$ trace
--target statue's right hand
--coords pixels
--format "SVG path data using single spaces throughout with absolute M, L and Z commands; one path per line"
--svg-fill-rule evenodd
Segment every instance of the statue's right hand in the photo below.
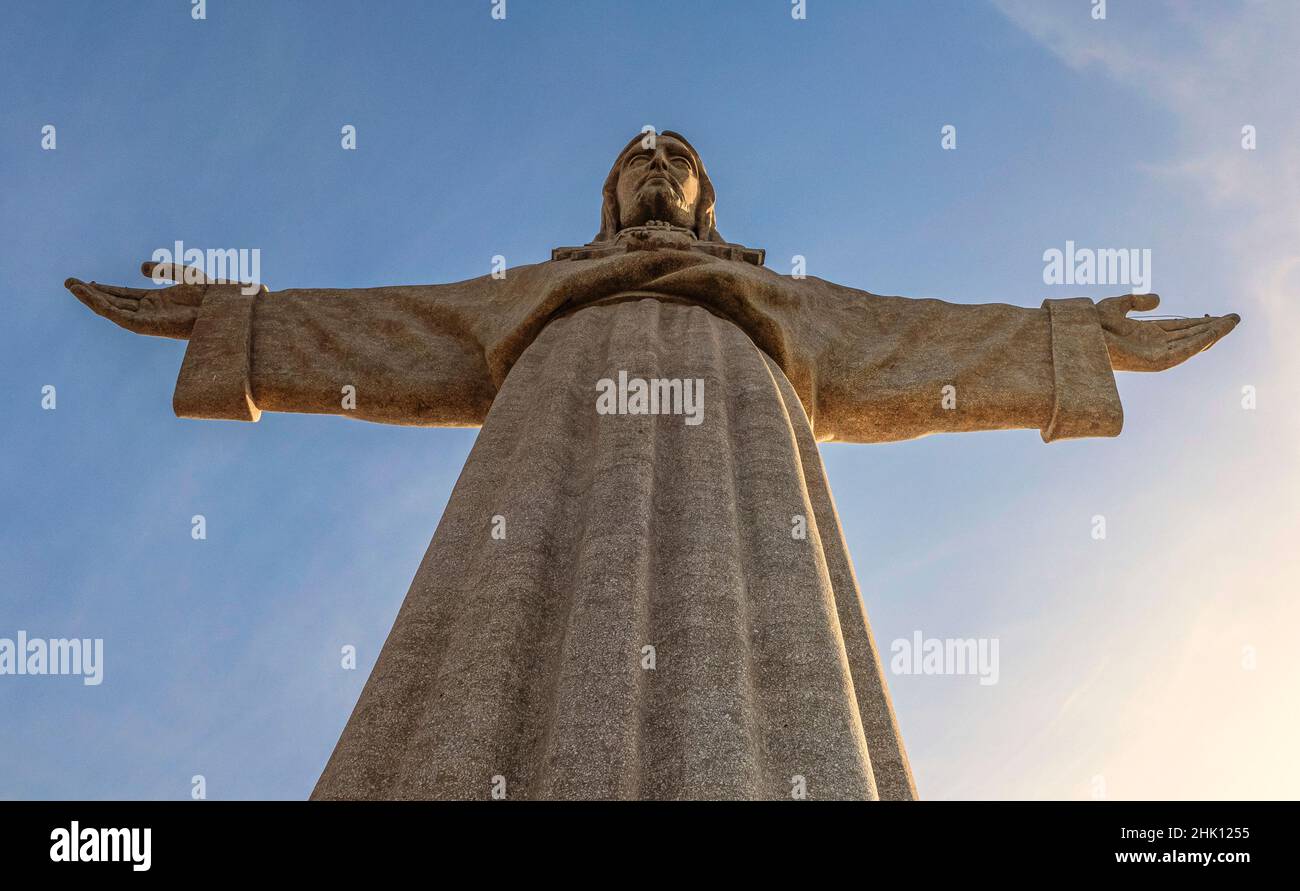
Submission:
M 64 284 L 69 291 L 94 312 L 135 333 L 154 336 L 187 339 L 191 334 L 206 292 L 212 283 L 202 282 L 202 275 L 189 277 L 203 283 L 182 283 L 158 289 L 138 289 L 81 281 L 75 278 L 68 278 Z M 142 267 L 143 274 L 155 281 L 168 280 L 185 282 L 184 268 L 147 262 Z

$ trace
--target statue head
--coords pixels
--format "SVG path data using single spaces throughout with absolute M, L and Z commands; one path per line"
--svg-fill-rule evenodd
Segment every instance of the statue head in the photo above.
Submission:
M 656 221 L 691 230 L 699 240 L 723 242 L 714 225 L 714 190 L 698 153 L 683 136 L 672 131 L 657 133 L 642 133 L 633 138 L 619 154 L 604 184 L 601 228 L 594 242 L 613 241 L 620 230 Z

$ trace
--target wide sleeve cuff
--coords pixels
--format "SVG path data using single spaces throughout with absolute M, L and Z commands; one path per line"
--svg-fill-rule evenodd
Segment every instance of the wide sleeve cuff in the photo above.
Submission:
M 1049 425 L 1040 432 L 1045 443 L 1060 439 L 1117 436 L 1122 429 L 1123 412 L 1096 306 L 1088 297 L 1044 301 L 1043 307 L 1048 310 L 1051 322 L 1051 346 L 1054 384 L 1052 413 Z
M 261 294 L 245 295 L 239 285 L 211 285 L 207 290 L 182 363 L 173 399 L 175 415 L 182 418 L 223 419 L 256 422 L 262 414 L 253 401 L 250 377 L 253 302 Z

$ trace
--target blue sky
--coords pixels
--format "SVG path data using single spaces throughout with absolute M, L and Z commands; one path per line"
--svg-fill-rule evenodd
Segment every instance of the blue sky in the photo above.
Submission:
M 60 287 L 66 276 L 140 286 L 139 263 L 170 244 L 258 248 L 269 288 L 453 281 L 485 274 L 496 253 L 513 265 L 545 260 L 553 246 L 586 243 L 597 231 L 601 183 L 617 150 L 644 125 L 684 132 L 702 153 L 718 192 L 718 227 L 727 239 L 765 248 L 777 272 L 803 254 L 810 274 L 879 293 L 1037 306 L 1044 297 L 1109 296 L 1125 288 L 1045 286 L 1042 252 L 1065 245 L 1149 248 L 1166 314 L 1241 313 L 1244 324 L 1214 350 L 1164 375 L 1120 376 L 1127 426 L 1119 439 L 1043 444 L 1033 430 L 943 437 L 883 446 L 826 446 L 822 452 L 880 647 L 905 636 L 998 638 L 1002 677 L 991 687 L 968 677 L 892 677 L 891 688 L 923 797 L 1091 797 L 1137 798 L 1300 796 L 1297 718 L 1276 706 L 1297 693 L 1295 574 L 1295 355 L 1300 134 L 1294 116 L 1300 17 L 1290 3 L 1111 2 L 1104 22 L 1090 18 L 1090 1 L 808 2 L 807 20 L 792 20 L 787 2 L 509 2 L 504 22 L 490 18 L 490 0 L 396 4 L 208 1 L 206 21 L 193 21 L 186 1 L 26 3 L 0 29 L 0 236 L 7 322 L 0 329 L 3 387 L 0 635 L 104 638 L 105 683 L 91 688 L 67 677 L 0 677 L 0 798 L 189 798 L 191 776 L 205 776 L 209 798 L 306 797 L 356 700 L 473 442 L 475 431 L 392 428 L 327 417 L 266 415 L 258 425 L 176 420 L 170 402 L 184 343 L 136 337 L 91 314 Z M 342 645 L 358 647 L 358 670 L 339 668 Z M 190 539 L 191 515 L 207 517 L 208 539 Z M 357 127 L 357 151 L 340 149 L 342 125 Z M 42 386 L 57 386 L 57 410 L 41 410 Z M 1091 517 L 1107 516 L 1108 539 L 1092 540 Z M 1240 148 L 1244 124 L 1260 133 L 1257 151 Z M 957 126 L 957 150 L 939 148 L 945 124 Z M 57 149 L 41 150 L 43 125 L 57 127 Z M 1240 406 L 1245 385 L 1260 392 L 1256 411 Z

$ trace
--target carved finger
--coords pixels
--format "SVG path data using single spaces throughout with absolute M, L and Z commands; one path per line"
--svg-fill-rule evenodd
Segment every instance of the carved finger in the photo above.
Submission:
M 1233 330 L 1240 321 L 1240 317 L 1236 314 L 1230 314 L 1225 316 L 1209 317 L 1198 321 L 1200 326 L 1185 329 L 1172 338 L 1171 343 L 1176 343 L 1182 339 L 1189 339 L 1202 333 L 1201 328 L 1214 333 L 1217 338 L 1224 336 Z
M 1212 331 L 1206 330 L 1194 335 L 1171 343 L 1168 348 L 1168 354 L 1171 365 L 1179 364 L 1211 346 L 1219 337 Z
M 1163 330 L 1172 332 L 1195 327 L 1203 324 L 1211 319 L 1209 315 L 1199 318 L 1150 320 Z
M 118 309 L 131 313 L 137 312 L 139 306 L 139 298 L 131 298 L 118 295 L 112 286 L 106 286 L 92 281 L 86 287 L 98 294 L 100 298 Z
M 134 302 L 151 292 L 144 289 L 138 289 L 92 282 L 91 285 L 97 289 L 115 297 Z
M 89 285 L 74 278 L 65 279 L 65 287 L 85 305 L 99 314 L 102 309 L 111 308 L 106 295 Z
M 1149 311 L 1154 309 L 1159 305 L 1160 299 L 1157 294 L 1127 294 L 1103 299 L 1099 305 L 1113 311 L 1118 311 L 1125 314 L 1135 311 Z
M 1239 317 L 1234 314 L 1229 316 L 1213 318 L 1200 329 L 1189 329 L 1195 332 L 1171 340 L 1168 346 L 1169 352 L 1175 363 L 1181 362 L 1207 349 L 1232 330 L 1239 321 Z
M 102 292 L 109 303 L 118 309 L 128 313 L 137 313 L 140 309 L 140 301 L 138 300 L 120 297 L 115 295 L 110 292 Z
M 147 261 L 140 266 L 142 273 L 156 283 L 160 284 L 168 282 L 192 284 L 205 284 L 210 283 L 201 268 L 172 263 L 162 263 Z
M 1195 339 L 1200 337 L 1207 332 L 1213 330 L 1216 320 L 1211 318 L 1194 320 L 1192 324 L 1174 331 L 1166 331 L 1166 346 L 1177 346 L 1183 341 Z
M 106 285 L 92 281 L 82 286 L 93 292 L 103 301 L 119 309 L 134 313 L 138 308 L 139 296 L 148 292 L 138 291 L 132 294 L 133 289 L 118 288 L 117 286 Z
M 67 279 L 64 286 L 85 305 L 95 313 L 126 328 L 130 323 L 134 314 L 110 302 L 109 295 L 76 279 Z

